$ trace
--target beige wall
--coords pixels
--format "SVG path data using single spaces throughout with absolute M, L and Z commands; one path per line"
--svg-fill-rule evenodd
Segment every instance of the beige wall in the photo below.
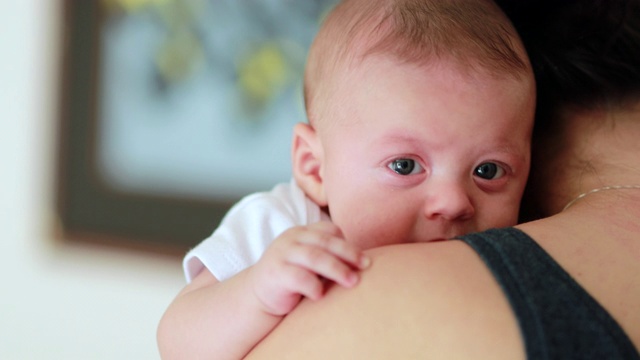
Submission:
M 0 359 L 159 359 L 155 339 L 155 329 L 162 312 L 183 284 L 179 259 L 115 249 L 54 243 L 51 233 L 54 221 L 52 184 L 55 141 L 57 70 L 60 41 L 59 36 L 60 11 L 58 1 L 42 0 L 4 1 L 0 15 L 0 294 Z

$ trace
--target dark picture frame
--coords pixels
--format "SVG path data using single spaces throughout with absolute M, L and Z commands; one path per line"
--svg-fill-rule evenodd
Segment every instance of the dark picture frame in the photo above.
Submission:
M 100 81 L 99 70 L 103 59 L 100 52 L 100 32 L 105 20 L 104 2 L 65 0 L 63 4 L 63 56 L 61 78 L 60 118 L 56 192 L 56 210 L 61 236 L 68 240 L 92 241 L 180 255 L 209 235 L 215 228 L 228 210 L 239 198 L 215 200 L 205 197 L 201 198 L 139 193 L 117 189 L 105 182 L 96 165 L 97 150 L 100 134 L 98 130 Z

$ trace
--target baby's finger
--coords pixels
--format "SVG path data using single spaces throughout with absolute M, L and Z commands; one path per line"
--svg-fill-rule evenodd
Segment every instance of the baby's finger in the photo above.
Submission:
M 307 246 L 303 245 L 298 247 L 288 255 L 287 262 L 290 264 L 299 266 L 327 279 L 331 280 L 345 287 L 352 287 L 358 282 L 359 278 L 358 272 L 340 258 L 322 248 L 315 246 Z
M 365 255 L 355 246 L 345 241 L 343 238 L 335 236 L 333 232 L 312 231 L 308 231 L 301 234 L 297 239 L 298 243 L 307 245 L 311 245 L 322 249 L 332 254 L 353 267 L 360 269 L 368 267 L 370 263 L 370 259 Z M 321 225 L 321 222 L 312 226 Z
M 300 266 L 293 264 L 287 264 L 287 270 L 281 279 L 284 287 L 293 293 L 302 295 L 311 299 L 316 300 L 323 296 L 324 286 L 320 278 L 312 271 Z
M 330 221 L 320 221 L 306 226 L 310 230 L 317 231 L 329 234 L 338 237 L 342 237 L 342 233 L 339 227 L 338 227 L 333 223 Z

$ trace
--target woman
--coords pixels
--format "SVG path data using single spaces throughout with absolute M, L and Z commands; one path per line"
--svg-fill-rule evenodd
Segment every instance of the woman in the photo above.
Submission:
M 547 217 L 507 229 L 495 230 L 462 237 L 462 241 L 391 246 L 370 251 L 374 263 L 354 290 L 333 287 L 322 301 L 303 303 L 250 354 L 249 358 L 325 358 L 329 359 L 412 358 L 558 358 L 639 359 L 640 339 L 640 0 L 562 1 L 505 6 L 527 45 L 538 78 L 539 108 L 530 194 L 538 214 Z

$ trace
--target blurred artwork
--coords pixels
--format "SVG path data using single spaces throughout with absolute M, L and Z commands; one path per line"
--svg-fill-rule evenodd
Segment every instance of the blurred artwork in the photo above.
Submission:
M 98 134 L 97 157 L 100 176 L 107 185 L 119 191 L 157 196 L 180 197 L 229 201 L 254 191 L 264 190 L 290 178 L 290 149 L 292 128 L 295 123 L 306 121 L 302 96 L 302 77 L 308 48 L 324 15 L 335 4 L 334 0 L 103 0 L 103 19 L 100 36 Z

